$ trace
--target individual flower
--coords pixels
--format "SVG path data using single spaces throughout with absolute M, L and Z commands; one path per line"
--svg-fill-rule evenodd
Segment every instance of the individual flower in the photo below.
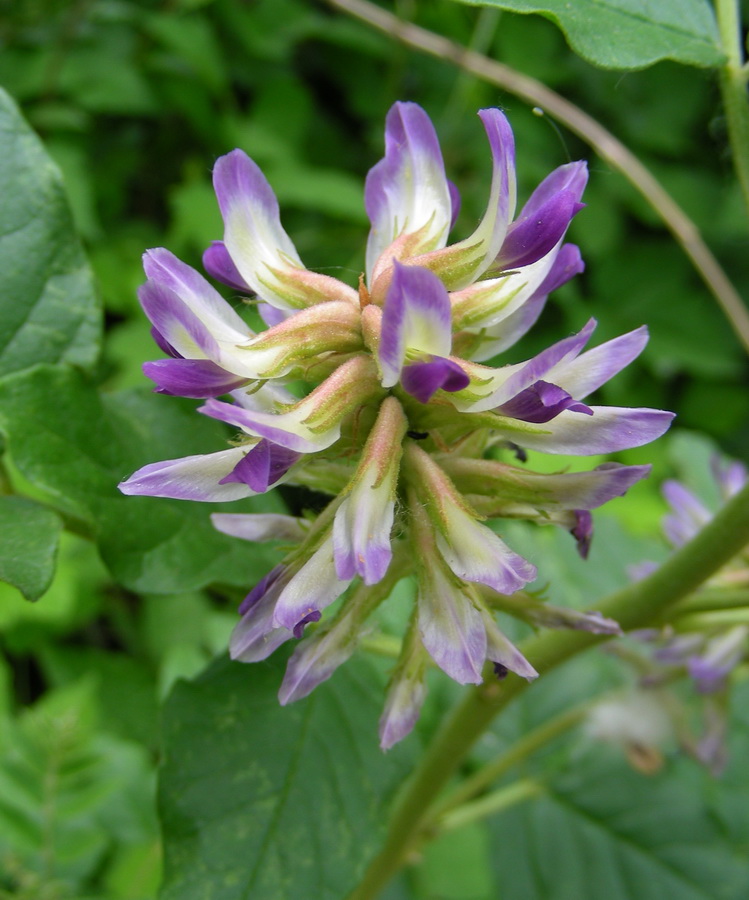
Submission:
M 649 467 L 606 463 L 587 473 L 538 474 L 521 464 L 526 448 L 550 453 L 603 454 L 645 444 L 665 432 L 673 416 L 661 410 L 612 408 L 589 403 L 588 397 L 636 357 L 648 339 L 644 327 L 588 350 L 595 321 L 524 362 L 493 364 L 489 360 L 513 345 L 538 319 L 549 293 L 582 270 L 579 250 L 565 241 L 566 230 L 579 209 L 587 177 L 585 162 L 566 163 L 543 180 L 516 217 L 515 148 L 509 122 L 498 108 L 480 111 L 493 163 L 488 204 L 472 235 L 450 242 L 460 200 L 456 187 L 447 179 L 437 135 L 426 113 L 414 103 L 396 103 L 386 117 L 384 157 L 368 172 L 364 200 L 371 224 L 359 289 L 307 269 L 281 223 L 276 196 L 257 165 L 239 149 L 217 160 L 213 182 L 224 223 L 223 239 L 212 242 L 202 260 L 208 273 L 255 303 L 267 327 L 256 333 L 201 275 L 162 249 L 147 251 L 140 300 L 166 358 L 145 364 L 158 392 L 202 399 L 199 412 L 234 428 L 231 446 L 213 453 L 147 464 L 119 485 L 124 493 L 209 501 L 235 500 L 264 492 L 283 482 L 328 494 L 329 503 L 316 518 L 216 513 L 214 523 L 221 531 L 247 541 L 276 540 L 286 549 L 280 563 L 247 594 L 229 649 L 242 662 L 263 659 L 284 641 L 298 639 L 279 694 L 283 704 L 303 697 L 352 654 L 375 610 L 404 578 L 416 582 L 416 607 L 392 675 L 380 727 L 382 747 L 388 748 L 412 729 L 425 695 L 426 665 L 431 661 L 461 683 L 479 683 L 487 673 L 534 678 L 535 670 L 500 630 L 494 610 L 536 577 L 536 566 L 505 544 L 497 518 L 525 518 L 569 530 L 584 556 L 592 538 L 592 511 L 648 475 Z M 578 614 L 520 599 L 536 623 L 613 633 L 618 626 L 591 613 Z

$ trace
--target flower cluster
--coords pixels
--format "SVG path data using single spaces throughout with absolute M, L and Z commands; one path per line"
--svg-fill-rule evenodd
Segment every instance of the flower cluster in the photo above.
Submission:
M 703 715 L 705 722 L 702 736 L 696 741 L 686 734 L 682 741 L 693 754 L 717 775 L 727 762 L 725 739 L 730 674 L 749 655 L 749 545 L 742 552 L 714 574 L 687 603 L 673 624 L 660 629 L 648 629 L 634 634 L 652 647 L 651 659 L 644 665 L 643 686 L 659 688 L 679 676 L 688 675 L 696 693 L 704 697 Z M 670 511 L 663 519 L 663 530 L 667 540 L 674 549 L 682 548 L 714 515 L 695 493 L 679 481 L 667 480 L 661 489 Z M 712 474 L 720 499 L 725 502 L 741 490 L 749 477 L 742 463 L 735 461 L 722 461 L 716 454 L 711 461 Z M 637 567 L 635 575 L 641 577 L 649 573 L 656 565 L 645 563 Z
M 228 501 L 261 493 L 282 482 L 307 486 L 331 495 L 330 504 L 314 521 L 274 515 L 214 515 L 215 527 L 250 542 L 282 538 L 293 549 L 246 597 L 231 643 L 232 657 L 246 662 L 264 659 L 286 640 L 302 638 L 291 657 L 279 696 L 283 704 L 306 695 L 352 653 L 364 621 L 407 574 L 417 579 L 417 602 L 388 691 L 381 727 L 381 745 L 389 747 L 412 729 L 425 693 L 424 674 L 429 658 L 459 683 L 480 683 L 487 659 L 499 674 L 537 675 L 531 665 L 499 630 L 487 594 L 510 595 L 536 578 L 536 567 L 509 548 L 486 520 L 511 516 L 571 530 L 583 555 L 592 535 L 590 510 L 623 493 L 650 469 L 609 463 L 583 473 L 540 474 L 523 467 L 526 448 L 556 454 L 605 454 L 645 444 L 664 433 L 673 417 L 667 411 L 590 406 L 586 398 L 640 354 L 648 338 L 644 327 L 586 351 L 596 321 L 530 359 L 497 367 L 485 363 L 521 339 L 538 317 L 549 293 L 583 269 L 578 248 L 563 241 L 570 221 L 579 210 L 588 172 L 583 161 L 560 166 L 538 186 L 516 218 L 514 140 L 507 120 L 498 108 L 479 111 L 493 159 L 488 208 L 472 235 L 456 243 L 447 241 L 459 209 L 459 192 L 447 178 L 436 133 L 426 113 L 414 103 L 396 103 L 387 115 L 384 157 L 368 172 L 364 199 L 371 226 L 359 289 L 305 268 L 280 221 L 277 200 L 258 166 L 239 149 L 217 160 L 213 183 L 226 230 L 203 256 L 208 275 L 255 299 L 266 329 L 256 333 L 203 277 L 164 249 L 147 251 L 140 299 L 165 358 L 143 366 L 159 392 L 203 399 L 199 412 L 238 428 L 239 438 L 221 452 L 148 464 L 119 486 L 126 493 L 206 501 Z M 301 398 L 289 388 L 305 384 Z

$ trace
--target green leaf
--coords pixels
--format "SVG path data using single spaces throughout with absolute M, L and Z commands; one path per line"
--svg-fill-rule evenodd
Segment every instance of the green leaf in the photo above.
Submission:
M 299 900 L 343 900 L 354 887 L 381 840 L 385 815 L 394 790 L 412 763 L 407 745 L 383 755 L 377 744 L 377 722 L 383 700 L 380 678 L 365 660 L 353 660 L 307 698 L 283 709 L 275 699 L 286 654 L 278 653 L 268 662 L 250 667 L 227 661 L 217 663 L 195 682 L 178 684 L 165 708 L 165 761 L 161 774 L 160 803 L 165 841 L 165 881 L 161 900 Z
M 8 582 L 20 590 L 26 599 L 35 601 L 46 591 L 52 579 L 62 523 L 58 515 L 31 501 L 19 497 L 3 496 L 0 500 L 0 581 Z
M 666 59 L 690 65 L 710 67 L 719 65 L 724 58 L 719 42 L 717 27 L 709 4 L 701 0 L 659 0 L 658 4 L 645 0 L 577 0 L 573 3 L 562 0 L 489 0 L 458 0 L 471 5 L 491 6 L 520 13 L 538 13 L 551 20 L 562 30 L 573 50 L 590 62 L 605 68 L 620 69 L 638 69 Z
M 100 311 L 94 292 L 91 273 L 75 235 L 59 172 L 7 94 L 0 89 L 0 195 L 3 201 L 0 212 L 0 375 L 24 369 L 39 363 L 64 361 L 86 367 L 93 364 L 98 354 L 100 335 Z
M 116 579 L 131 590 L 164 593 L 192 590 L 216 582 L 250 587 L 278 561 L 273 550 L 226 537 L 211 527 L 209 512 L 249 510 L 283 511 L 277 495 L 218 505 L 122 496 L 116 484 L 147 462 L 221 450 L 226 446 L 226 432 L 194 412 L 194 404 L 149 393 L 132 392 L 101 396 L 87 378 L 76 370 L 54 367 L 40 367 L 0 381 L 0 426 L 6 436 L 14 465 L 29 485 L 48 502 L 89 529 L 98 538 L 103 559 Z
M 732 847 L 717 821 L 714 811 L 683 768 L 676 767 L 650 778 L 630 769 L 622 759 L 599 749 L 576 759 L 574 768 L 550 788 L 546 796 L 510 810 L 493 821 L 495 862 L 501 900 L 542 897 L 546 900 L 631 900 L 660 900 L 665 897 L 677 897 L 681 900 L 743 900 L 749 880 L 749 866 L 740 845 Z
M 85 886 L 106 864 L 112 852 L 132 842 L 144 843 L 156 837 L 155 818 L 152 814 L 153 760 L 143 748 L 96 732 L 97 711 L 91 678 L 49 693 L 17 719 L 4 724 L 5 743 L 0 749 L 0 860 L 14 860 L 19 869 L 18 881 L 29 886 L 28 896 L 48 896 L 32 888 L 55 883 L 61 892 L 50 896 L 83 897 Z

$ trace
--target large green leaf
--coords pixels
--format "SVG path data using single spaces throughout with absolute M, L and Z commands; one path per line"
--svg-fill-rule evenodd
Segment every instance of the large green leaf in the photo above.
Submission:
M 553 785 L 543 797 L 513 809 L 493 821 L 495 862 L 501 900 L 542 897 L 546 900 L 632 900 L 659 900 L 673 897 L 682 900 L 744 900 L 749 882 L 749 864 L 739 845 L 732 846 L 706 793 L 702 791 L 692 762 L 649 777 L 630 769 L 622 759 L 598 750 L 577 758 L 575 768 Z
M 62 523 L 57 514 L 25 498 L 4 496 L 0 500 L 0 580 L 12 584 L 29 600 L 37 600 L 49 586 L 54 572 L 55 560 Z
M 100 334 L 100 312 L 93 288 L 92 277 L 73 227 L 59 172 L 7 94 L 0 90 L 0 300 L 0 375 L 40 363 L 65 361 L 84 366 L 92 365 L 98 353 Z
M 586 60 L 602 67 L 616 69 L 637 69 L 665 59 L 696 66 L 718 66 L 723 58 L 716 25 L 710 5 L 703 0 L 660 0 L 656 3 L 645 0 L 576 0 L 572 3 L 562 0 L 459 0 L 472 5 L 492 6 L 521 13 L 539 13 L 555 22 L 564 33 L 573 49 Z
M 213 582 L 251 586 L 274 564 L 272 552 L 220 534 L 210 526 L 209 511 L 262 508 L 279 511 L 281 502 L 272 496 L 219 506 L 120 495 L 117 483 L 148 462 L 223 449 L 226 441 L 222 429 L 195 413 L 190 403 L 147 393 L 99 394 L 91 382 L 77 370 L 44 366 L 0 380 L 0 428 L 5 433 L 13 463 L 30 487 L 60 511 L 86 525 L 99 540 L 102 556 L 118 582 L 133 590 L 165 593 L 191 590 Z
M 246 666 L 222 660 L 194 683 L 179 683 L 165 707 L 165 763 L 161 773 L 160 798 L 165 844 L 165 881 L 161 900 L 300 900 L 344 900 L 381 841 L 384 820 L 393 792 L 411 765 L 408 745 L 383 754 L 377 743 L 377 721 L 383 701 L 380 677 L 364 660 L 353 660 L 305 699 L 286 708 L 279 707 L 276 695 L 286 654 L 277 653 L 268 663 Z

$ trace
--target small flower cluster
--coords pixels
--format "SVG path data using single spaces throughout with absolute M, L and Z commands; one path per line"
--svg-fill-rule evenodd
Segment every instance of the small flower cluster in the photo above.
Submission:
M 315 521 L 275 515 L 214 515 L 215 527 L 250 542 L 281 538 L 294 548 L 246 597 L 230 647 L 234 659 L 260 661 L 286 640 L 303 638 L 291 657 L 279 696 L 283 704 L 305 696 L 352 653 L 364 621 L 404 575 L 414 574 L 418 586 L 415 610 L 390 682 L 381 727 L 381 744 L 387 749 L 411 730 L 425 695 L 424 674 L 429 657 L 459 683 L 480 683 L 487 659 L 498 673 L 534 678 L 535 670 L 499 629 L 486 593 L 512 594 L 536 578 L 536 567 L 509 548 L 485 520 L 507 517 L 558 525 L 572 532 L 585 555 L 592 532 L 590 512 L 643 478 L 650 468 L 609 463 L 583 473 L 539 474 L 517 464 L 527 448 L 557 454 L 605 454 L 647 443 L 665 432 L 673 416 L 661 410 L 590 406 L 586 398 L 639 355 L 648 338 L 644 327 L 585 351 L 596 321 L 526 361 L 494 367 L 485 362 L 513 345 L 536 322 L 549 293 L 583 269 L 578 249 L 563 238 L 578 209 L 588 174 L 584 162 L 562 165 L 543 180 L 517 216 L 513 134 L 498 108 L 479 111 L 493 159 L 488 209 L 472 235 L 451 245 L 447 238 L 458 214 L 459 193 L 447 178 L 435 129 L 425 112 L 414 103 L 396 103 L 387 115 L 384 156 L 367 175 L 364 201 L 371 224 L 359 290 L 305 268 L 281 223 L 276 198 L 258 166 L 239 149 L 217 160 L 213 181 L 226 230 L 203 256 L 208 275 L 255 299 L 267 328 L 256 333 L 200 274 L 163 249 L 147 251 L 140 299 L 165 358 L 143 366 L 159 392 L 203 399 L 199 412 L 238 428 L 239 438 L 221 452 L 148 464 L 119 486 L 124 493 L 207 501 L 233 500 L 261 493 L 283 482 L 315 488 L 332 498 Z M 291 381 L 306 385 L 301 399 L 290 390 Z M 606 627 L 593 615 L 590 627 Z
M 749 654 L 749 546 L 712 576 L 690 600 L 691 610 L 663 629 L 649 629 L 635 634 L 652 647 L 652 655 L 642 680 L 643 686 L 659 687 L 682 675 L 688 676 L 696 692 L 704 697 L 704 734 L 696 742 L 685 735 L 684 742 L 697 758 L 717 774 L 723 769 L 727 760 L 725 744 L 726 720 L 730 674 Z M 711 510 L 687 487 L 674 479 L 663 484 L 662 492 L 670 509 L 663 522 L 664 535 L 674 549 L 680 548 L 696 535 L 712 517 Z M 723 503 L 741 490 L 749 477 L 742 463 L 735 461 L 723 461 L 715 455 L 711 461 L 712 475 Z M 647 575 L 655 564 L 645 563 L 637 567 L 636 576 Z

